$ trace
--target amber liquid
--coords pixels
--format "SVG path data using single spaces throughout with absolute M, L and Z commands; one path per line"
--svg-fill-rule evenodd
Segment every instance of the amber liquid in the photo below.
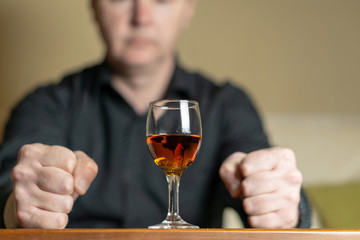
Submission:
M 176 174 L 180 176 L 186 168 L 192 164 L 195 158 L 201 143 L 201 136 L 197 135 L 173 134 L 166 134 L 162 135 L 154 135 L 147 138 L 147 145 L 152 156 L 156 164 L 163 169 L 163 170 L 168 176 Z

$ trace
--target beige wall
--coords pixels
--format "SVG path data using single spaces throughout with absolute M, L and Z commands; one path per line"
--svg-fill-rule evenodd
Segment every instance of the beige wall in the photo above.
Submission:
M 360 0 L 355 0 L 201 0 L 198 10 L 198 15 L 192 27 L 181 44 L 182 58 L 195 67 L 200 67 L 218 78 L 229 77 L 250 90 L 263 111 L 318 113 L 360 113 L 360 98 L 358 94 L 360 87 Z
M 199 0 L 198 11 L 193 23 L 179 43 L 179 54 L 181 61 L 191 68 L 200 70 L 220 81 L 229 78 L 236 84 L 243 86 L 250 92 L 263 113 L 293 113 L 360 114 L 360 98 L 358 94 L 360 87 L 360 0 Z M 0 0 L 0 124 L 3 124 L 11 107 L 27 92 L 39 84 L 51 81 L 57 81 L 64 74 L 101 59 L 103 55 L 102 45 L 93 22 L 88 0 L 59 0 L 55 1 L 39 0 Z
M 102 56 L 101 45 L 94 28 L 92 18 L 89 12 L 87 0 L 58 0 L 54 1 L 40 0 L 0 0 L 0 124 L 2 126 L 11 107 L 27 92 L 39 84 L 51 81 L 57 81 L 64 73 L 76 69 L 97 59 Z
M 230 78 L 239 85 L 245 86 L 255 99 L 261 110 L 265 112 L 360 113 L 360 103 L 358 93 L 360 86 L 360 0 L 199 0 L 198 13 L 192 25 L 180 42 L 179 47 L 179 54 L 182 61 L 192 68 L 200 69 L 219 80 Z M 55 1 L 39 0 L 0 0 L 0 106 L 1 122 L 11 106 L 26 92 L 37 84 L 52 80 L 58 80 L 64 73 L 81 67 L 102 57 L 102 47 L 92 20 L 87 0 L 59 0 Z

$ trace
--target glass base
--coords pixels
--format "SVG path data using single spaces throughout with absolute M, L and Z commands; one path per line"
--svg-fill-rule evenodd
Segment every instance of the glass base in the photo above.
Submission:
M 150 229 L 199 229 L 199 227 L 186 222 L 179 217 L 175 218 L 177 219 L 165 219 L 162 223 L 147 227 Z

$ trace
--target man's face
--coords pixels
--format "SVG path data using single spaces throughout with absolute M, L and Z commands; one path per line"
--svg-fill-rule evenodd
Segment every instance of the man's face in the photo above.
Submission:
M 108 57 L 113 63 L 131 67 L 139 67 L 154 63 L 173 57 L 175 45 L 178 38 L 183 29 L 189 24 L 193 14 L 196 0 L 93 0 L 93 4 L 95 15 L 108 50 Z

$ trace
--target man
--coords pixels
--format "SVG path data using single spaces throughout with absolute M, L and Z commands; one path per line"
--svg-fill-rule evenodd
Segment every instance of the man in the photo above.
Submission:
M 182 182 L 181 211 L 184 220 L 202 227 L 220 227 L 222 210 L 227 206 L 233 207 L 239 212 L 246 227 L 277 228 L 310 227 L 310 213 L 307 201 L 301 190 L 302 177 L 296 166 L 295 156 L 291 150 L 280 148 L 270 148 L 258 116 L 249 99 L 244 92 L 229 85 L 218 87 L 201 75 L 188 73 L 176 64 L 175 44 L 182 31 L 189 25 L 195 10 L 196 0 L 92 0 L 93 11 L 107 49 L 105 62 L 64 78 L 60 84 L 40 88 L 23 100 L 14 110 L 7 126 L 0 154 L 1 173 L 0 178 L 0 201 L 5 227 L 44 228 L 89 227 L 147 227 L 163 220 L 167 205 L 167 190 L 162 171 L 153 163 L 145 145 L 145 130 L 146 112 L 150 101 L 165 98 L 187 98 L 199 101 L 203 122 L 203 140 L 201 149 L 195 163 L 185 171 Z

